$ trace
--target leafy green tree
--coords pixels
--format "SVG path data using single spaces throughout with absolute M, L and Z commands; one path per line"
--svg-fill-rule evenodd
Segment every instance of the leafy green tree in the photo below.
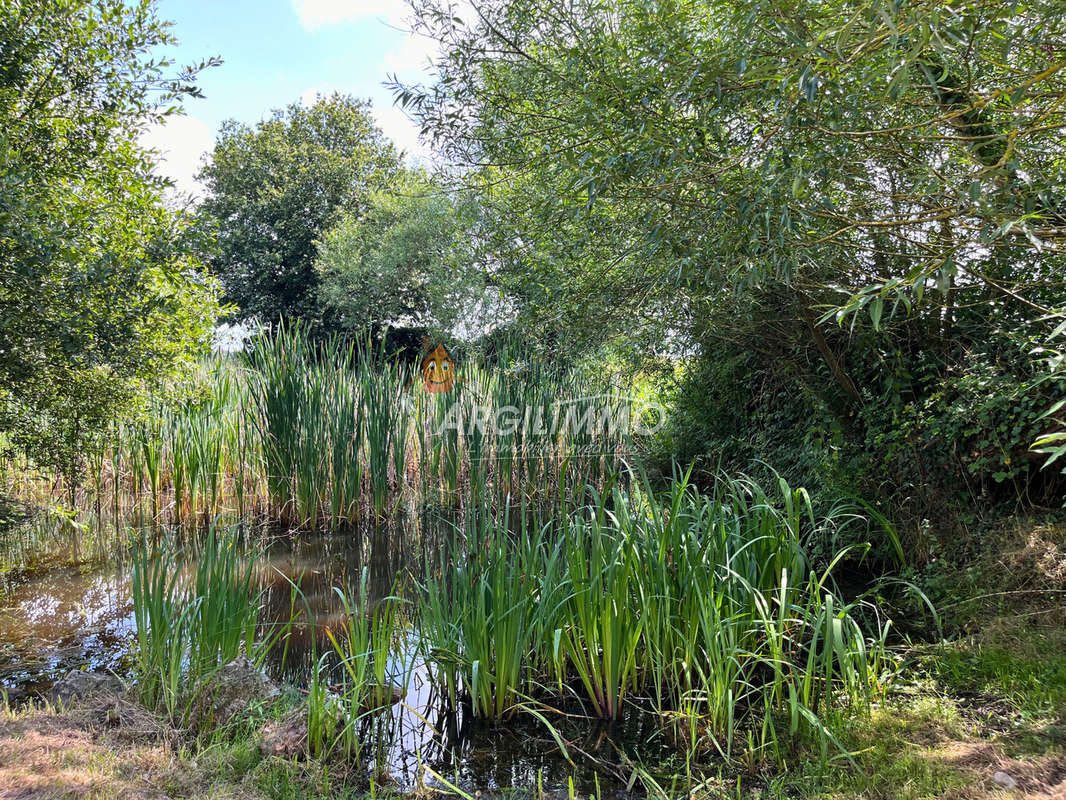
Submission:
M 0 5 L 0 308 L 0 447 L 22 453 L 39 466 L 58 467 L 74 478 L 84 455 L 114 420 L 135 410 L 149 388 L 159 386 L 208 345 L 218 306 L 214 286 L 178 246 L 183 221 L 165 208 L 161 199 L 162 182 L 151 175 L 152 160 L 135 141 L 147 125 L 176 110 L 181 97 L 196 94 L 193 77 L 211 61 L 171 72 L 172 62 L 152 55 L 174 41 L 149 0 L 130 4 L 115 0 L 30 1 Z
M 379 331 L 388 328 L 414 328 L 441 333 L 464 321 L 477 296 L 477 276 L 472 274 L 460 238 L 462 212 L 447 195 L 420 174 L 414 172 L 388 190 L 375 191 L 369 198 L 369 206 L 361 216 L 347 215 L 322 239 L 315 268 L 319 283 L 323 324 L 330 330 L 357 334 L 369 327 Z
M 883 475 L 891 472 L 867 454 L 878 450 L 898 468 L 891 481 L 902 488 L 904 472 L 919 473 L 931 497 L 939 494 L 940 476 L 979 495 L 1001 483 L 1021 492 L 1036 475 L 1028 449 L 1056 384 L 1032 379 L 1041 368 L 1027 354 L 1048 335 L 1053 312 L 1062 306 L 1066 250 L 1066 160 L 1063 107 L 1066 99 L 1065 17 L 1058 2 L 919 2 L 887 4 L 873 0 L 722 0 L 646 3 L 639 0 L 511 1 L 465 10 L 446 2 L 417 2 L 419 29 L 442 44 L 438 80 L 430 86 L 396 86 L 397 94 L 444 153 L 465 166 L 464 181 L 484 198 L 486 219 L 497 222 L 498 265 L 534 329 L 554 328 L 608 336 L 639 324 L 715 360 L 755 353 L 745 374 L 751 401 L 802 403 L 825 452 L 855 452 Z M 982 386 L 996 395 L 993 403 L 981 399 Z
M 358 217 L 368 209 L 372 193 L 388 185 L 400 168 L 399 154 L 373 122 L 368 103 L 336 94 L 318 98 L 311 107 L 294 103 L 253 127 L 229 120 L 221 130 L 212 157 L 199 176 L 209 190 L 199 214 L 202 223 L 215 236 L 207 257 L 214 272 L 221 278 L 227 300 L 239 306 L 239 318 L 269 322 L 284 318 L 300 318 L 315 326 L 320 321 L 318 276 L 315 270 L 316 244 L 344 215 Z
M 446 45 L 438 83 L 429 87 L 397 87 L 400 97 L 449 156 L 471 166 L 495 165 L 508 173 L 549 230 L 564 215 L 586 223 L 590 240 L 602 237 L 595 210 L 602 205 L 633 231 L 642 258 L 664 252 L 661 265 L 702 288 L 717 280 L 748 288 L 776 278 L 823 289 L 814 265 L 829 263 L 829 276 L 881 292 L 886 265 L 909 269 L 892 287 L 965 277 L 980 287 L 995 289 L 995 275 L 983 272 L 994 256 L 965 259 L 957 251 L 978 243 L 1007 256 L 1058 253 L 1063 241 L 1061 117 L 1058 111 L 1066 85 L 1060 41 L 1066 20 L 1054 2 L 909 3 L 890 10 L 877 2 L 830 0 L 784 3 L 755 0 L 650 4 L 628 0 L 553 3 L 513 0 L 457 15 L 448 3 L 423 2 L 418 6 L 421 29 Z

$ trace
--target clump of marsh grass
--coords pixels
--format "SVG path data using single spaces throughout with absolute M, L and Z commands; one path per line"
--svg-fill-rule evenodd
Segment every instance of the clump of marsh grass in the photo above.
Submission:
M 618 718 L 627 691 L 637 686 L 637 655 L 643 623 L 641 589 L 638 572 L 643 566 L 642 552 L 629 537 L 632 533 L 605 513 L 601 502 L 592 514 L 578 516 L 564 530 L 564 540 L 566 600 L 561 607 L 554 642 L 553 659 L 560 685 L 570 669 L 577 675 L 596 716 L 609 719 Z
M 359 361 L 358 379 L 363 402 L 363 412 L 366 423 L 367 469 L 369 474 L 371 506 L 376 517 L 384 517 L 389 508 L 392 485 L 399 489 L 404 483 L 411 407 L 406 398 L 406 389 L 411 384 L 409 370 L 396 363 L 370 358 L 371 349 L 368 344 L 365 357 Z M 390 466 L 396 480 L 390 485 Z
M 745 731 L 746 748 L 778 755 L 787 739 L 812 731 L 827 736 L 818 715 L 831 707 L 866 707 L 879 686 L 886 662 L 888 623 L 869 631 L 860 624 L 862 601 L 844 602 L 837 593 L 829 569 L 819 573 L 808 565 L 801 542 L 824 526 L 860 521 L 849 509 L 837 509 L 836 518 L 816 519 L 806 493 L 780 482 L 773 496 L 748 479 L 722 479 L 711 494 L 700 493 L 681 476 L 661 495 L 639 480 L 629 488 L 616 487 L 556 523 L 512 532 L 509 520 L 470 514 L 422 591 L 420 614 L 425 651 L 441 690 L 456 702 L 468 702 L 476 715 L 504 718 L 531 695 L 545 696 L 554 684 L 556 700 L 577 696 L 597 716 L 617 719 L 630 695 L 648 696 L 663 718 L 683 720 L 691 748 L 713 747 L 728 756 L 735 750 L 737 731 Z
M 158 547 L 153 547 L 143 533 L 132 541 L 132 596 L 137 639 L 136 669 L 141 700 L 150 708 L 165 708 L 170 715 L 174 714 L 185 668 L 189 639 L 189 621 L 186 611 L 186 592 L 181 585 L 176 550 L 169 541 Z
M 393 691 L 407 686 L 411 664 L 401 665 L 398 676 L 393 674 L 397 661 L 402 661 L 397 652 L 403 628 L 400 612 L 401 598 L 397 593 L 375 601 L 370 601 L 368 574 L 364 568 L 357 588 L 349 591 L 334 587 L 342 607 L 345 621 L 339 633 L 327 629 L 327 636 L 333 648 L 315 662 L 308 694 L 308 747 L 312 754 L 321 757 L 337 755 L 349 759 L 359 759 L 363 744 L 361 733 L 362 723 L 377 712 L 390 706 L 394 701 Z M 391 682 L 397 678 L 404 686 L 394 687 Z M 327 679 L 332 675 L 337 677 L 332 683 Z
M 527 529 L 524 514 L 521 533 L 515 537 L 508 529 L 510 514 L 505 508 L 502 524 L 496 524 L 488 513 L 470 514 L 463 529 L 456 529 L 449 545 L 442 550 L 440 564 L 431 572 L 422 595 L 419 622 L 427 660 L 434 665 L 434 676 L 453 705 L 464 699 L 469 701 L 478 715 L 496 719 L 509 716 L 536 686 L 547 666 L 548 643 L 555 628 L 555 614 L 563 598 L 560 593 L 563 568 L 561 550 L 547 539 L 546 529 Z
M 255 641 L 259 610 L 259 594 L 252 582 L 256 555 L 245 556 L 236 530 L 211 527 L 199 549 L 181 548 L 171 536 L 152 542 L 145 533 L 132 537 L 132 596 L 137 639 L 136 668 L 141 699 L 149 708 L 163 708 L 173 717 L 178 714 L 181 699 L 199 680 L 242 653 L 261 661 L 274 638 L 261 642 Z

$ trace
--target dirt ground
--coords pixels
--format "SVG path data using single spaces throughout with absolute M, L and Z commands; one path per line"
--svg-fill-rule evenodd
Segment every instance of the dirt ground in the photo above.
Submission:
M 192 765 L 178 757 L 178 733 L 138 705 L 117 697 L 78 705 L 68 710 L 30 709 L 0 715 L 0 800 L 40 800 L 66 798 L 141 800 L 177 797 L 258 797 L 255 792 L 215 786 Z

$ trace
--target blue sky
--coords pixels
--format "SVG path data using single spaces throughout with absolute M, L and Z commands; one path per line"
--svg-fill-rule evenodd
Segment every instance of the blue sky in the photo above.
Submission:
M 142 141 L 162 152 L 161 172 L 175 180 L 180 191 L 198 193 L 193 177 L 204 151 L 209 150 L 222 120 L 232 118 L 252 124 L 279 107 L 336 90 L 372 100 L 377 121 L 386 134 L 415 159 L 429 155 L 417 139 L 417 130 L 393 104 L 392 95 L 382 84 L 388 74 L 398 73 L 403 80 L 423 80 L 432 43 L 406 32 L 409 8 L 398 0 L 158 0 L 160 17 L 170 20 L 181 45 L 168 51 L 182 65 L 217 55 L 225 62 L 202 73 L 199 83 L 207 97 L 186 102 L 186 114 L 148 132 Z

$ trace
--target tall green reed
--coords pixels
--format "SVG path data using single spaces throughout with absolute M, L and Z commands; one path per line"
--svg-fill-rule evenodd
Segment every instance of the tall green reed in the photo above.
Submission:
M 199 680 L 242 653 L 261 661 L 274 638 L 256 641 L 260 594 L 251 582 L 257 555 L 243 553 L 236 530 L 211 527 L 200 548 L 181 548 L 171 536 L 152 541 L 145 532 L 132 537 L 132 595 L 137 642 L 136 663 L 139 690 L 143 701 L 151 707 L 162 708 L 174 717 L 181 701 Z
M 561 611 L 561 626 L 556 630 L 553 655 L 560 684 L 566 674 L 566 665 L 576 672 L 597 716 L 610 719 L 619 717 L 626 692 L 636 684 L 636 661 L 643 623 L 637 571 L 642 566 L 639 552 L 627 538 L 629 531 L 608 521 L 600 505 L 589 518 L 578 518 L 565 529 L 566 584 L 569 592 Z
M 395 479 L 394 484 L 397 489 L 403 486 L 406 476 L 406 458 L 411 405 L 406 395 L 407 388 L 411 383 L 410 370 L 393 361 L 383 361 L 370 357 L 371 348 L 367 345 L 365 357 L 360 360 L 358 377 L 363 399 L 363 413 L 365 418 L 368 468 L 371 491 L 371 505 L 376 516 L 385 517 L 390 501 L 390 466 Z
M 187 551 L 195 565 L 189 605 L 186 611 L 189 617 L 189 669 L 194 676 L 207 674 L 242 653 L 258 658 L 255 639 L 259 607 L 258 591 L 253 581 L 258 553 L 245 553 L 238 535 L 232 531 L 220 531 L 212 526 L 199 549 Z
M 496 524 L 488 513 L 469 514 L 463 528 L 456 528 L 449 546 L 441 552 L 441 563 L 430 575 L 421 596 L 419 622 L 426 658 L 433 666 L 436 678 L 453 704 L 468 699 L 478 715 L 494 718 L 508 717 L 537 686 L 547 667 L 548 642 L 554 629 L 553 616 L 562 599 L 560 594 L 562 565 L 561 549 L 547 540 L 544 530 L 530 529 L 522 516 L 521 533 L 514 537 L 508 529 L 510 511 L 505 508 L 502 524 Z
M 132 562 L 131 579 L 133 606 L 137 640 L 136 669 L 141 700 L 150 708 L 165 708 L 169 714 L 174 715 L 181 688 L 189 641 L 187 606 L 187 595 L 181 584 L 177 554 L 172 542 L 166 541 L 156 548 L 144 533 L 132 540 Z
M 618 417 L 603 381 L 574 370 L 555 368 L 516 349 L 488 367 L 472 359 L 462 362 L 455 388 L 450 394 L 428 395 L 412 377 L 412 366 L 387 356 L 369 340 L 317 339 L 299 325 L 281 325 L 254 336 L 246 353 L 210 357 L 154 400 L 141 418 L 117 427 L 107 454 L 93 460 L 90 487 L 99 500 L 107 489 L 113 492 L 114 513 L 139 510 L 142 497 L 151 519 L 199 522 L 230 510 L 242 515 L 264 508 L 271 517 L 295 527 L 336 529 L 355 521 L 367 507 L 379 518 L 394 513 L 403 497 L 432 504 L 439 498 L 454 506 L 478 505 L 485 494 L 498 510 L 506 501 L 560 502 L 560 510 L 569 511 L 585 484 L 601 485 L 617 468 L 625 447 L 613 433 L 558 425 L 568 415 L 591 420 Z
M 830 568 L 815 573 L 804 556 L 803 537 L 860 519 L 846 508 L 835 511 L 842 519 L 816 518 L 807 495 L 780 482 L 773 496 L 748 479 L 721 479 L 710 494 L 699 493 L 682 475 L 661 494 L 639 479 L 592 498 L 588 505 L 545 527 L 517 526 L 487 513 L 469 514 L 422 592 L 420 617 L 427 656 L 441 689 L 456 701 L 468 700 L 476 714 L 496 718 L 508 715 L 526 697 L 543 694 L 554 683 L 559 698 L 578 695 L 598 717 L 617 718 L 630 695 L 648 695 L 665 718 L 684 719 L 692 748 L 711 746 L 727 755 L 734 752 L 736 732 L 743 729 L 760 752 L 779 753 L 782 742 L 808 731 L 823 732 L 817 715 L 830 706 L 868 704 L 877 689 L 885 662 L 887 628 L 863 629 L 863 601 L 844 602 L 836 592 Z
M 341 755 L 350 759 L 359 757 L 362 749 L 361 723 L 393 702 L 393 680 L 398 680 L 402 689 L 408 684 L 412 663 L 402 664 L 396 675 L 393 670 L 399 660 L 398 647 L 403 628 L 400 610 L 401 598 L 397 593 L 375 601 L 370 600 L 368 573 L 363 569 L 358 587 L 347 591 L 334 587 L 344 613 L 344 624 L 339 632 L 326 629 L 333 651 L 324 654 L 314 665 L 308 700 L 309 748 L 314 756 Z M 329 675 L 337 675 L 336 682 L 328 682 Z

